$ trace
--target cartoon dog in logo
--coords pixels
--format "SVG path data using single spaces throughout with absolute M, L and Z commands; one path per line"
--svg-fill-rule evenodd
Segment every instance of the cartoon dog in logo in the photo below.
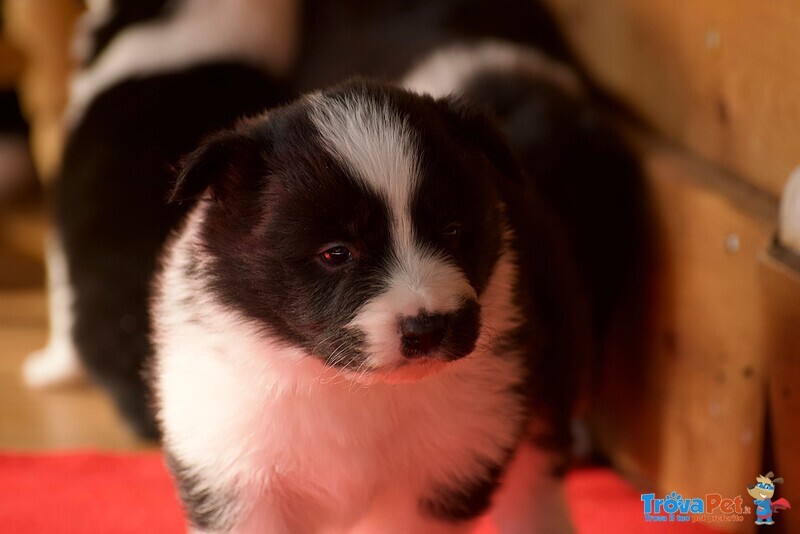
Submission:
M 785 482 L 783 478 L 773 478 L 774 474 L 771 470 L 766 476 L 758 475 L 756 484 L 747 486 L 749 495 L 754 498 L 757 507 L 756 512 L 757 519 L 754 524 L 761 525 L 774 525 L 772 517 L 773 513 L 781 510 L 790 509 L 790 503 L 784 498 L 779 499 L 774 502 L 770 501 L 774 493 L 776 484 Z

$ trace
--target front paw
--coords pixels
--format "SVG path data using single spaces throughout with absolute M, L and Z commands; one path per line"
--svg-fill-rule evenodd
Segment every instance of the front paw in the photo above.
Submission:
M 79 362 L 77 355 L 71 347 L 60 344 L 50 344 L 45 347 L 30 354 L 25 359 L 22 370 L 25 383 L 31 388 L 42 389 L 81 383 L 85 382 L 85 373 Z

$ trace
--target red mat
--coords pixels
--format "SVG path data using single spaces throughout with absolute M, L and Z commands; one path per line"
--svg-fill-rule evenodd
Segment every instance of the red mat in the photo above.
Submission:
M 140 534 L 145 533 L 171 534 L 186 532 L 174 488 L 157 452 L 138 454 L 67 453 L 61 454 L 0 454 L 0 531 L 7 533 L 83 534 L 88 533 Z M 626 534 L 656 532 L 709 533 L 714 531 L 694 525 L 644 523 L 639 493 L 627 485 L 609 469 L 592 468 L 577 470 L 568 476 L 567 483 L 571 512 L 578 532 Z M 493 534 L 494 530 L 487 522 L 479 534 Z

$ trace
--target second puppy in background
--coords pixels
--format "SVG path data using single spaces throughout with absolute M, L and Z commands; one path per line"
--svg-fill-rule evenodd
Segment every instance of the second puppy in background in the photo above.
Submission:
M 119 410 L 140 436 L 157 437 L 143 371 L 150 354 L 148 301 L 152 275 L 163 243 L 183 213 L 181 206 L 167 204 L 173 168 L 203 137 L 245 115 L 282 101 L 285 96 L 283 78 L 295 54 L 296 4 L 293 0 L 109 0 L 92 2 L 76 36 L 83 64 L 74 75 L 66 117 L 68 130 L 61 168 L 50 191 L 54 228 L 47 248 L 51 327 L 49 344 L 25 362 L 25 379 L 31 385 L 41 387 L 60 383 L 86 373 L 109 392 Z

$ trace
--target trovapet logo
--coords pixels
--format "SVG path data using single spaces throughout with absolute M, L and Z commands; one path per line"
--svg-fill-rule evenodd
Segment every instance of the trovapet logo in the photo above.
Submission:
M 760 475 L 756 477 L 756 484 L 747 486 L 748 493 L 754 500 L 756 507 L 756 519 L 755 524 L 760 525 L 774 525 L 773 514 L 783 510 L 790 509 L 790 503 L 783 497 L 772 502 L 772 498 L 775 492 L 775 485 L 784 482 L 784 478 L 774 478 L 774 474 L 771 470 L 766 476 Z
M 643 503 L 644 520 L 650 522 L 743 522 L 746 515 L 751 514 L 751 507 L 743 505 L 743 499 L 741 495 L 731 498 L 725 498 L 721 495 L 716 493 L 708 493 L 705 497 L 685 498 L 676 492 L 672 492 L 663 498 L 656 498 L 655 493 L 642 494 L 641 499 Z

